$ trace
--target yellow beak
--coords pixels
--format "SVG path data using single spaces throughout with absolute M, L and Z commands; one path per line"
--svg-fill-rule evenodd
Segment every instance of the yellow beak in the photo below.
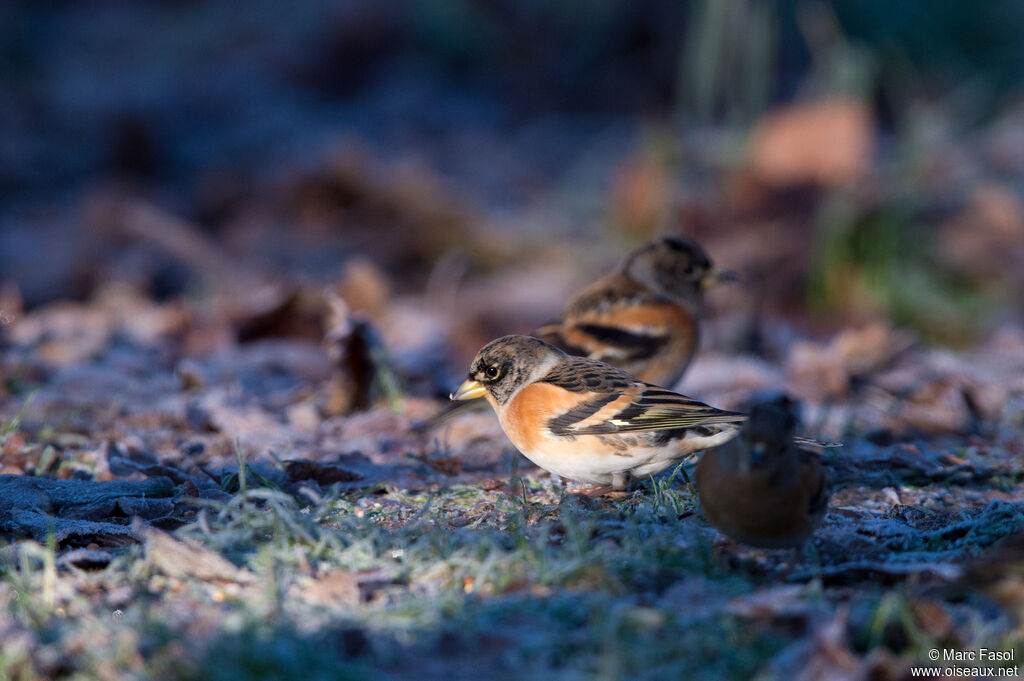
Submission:
M 450 399 L 454 401 L 470 400 L 482 397 L 487 394 L 486 388 L 478 381 L 471 379 L 466 379 L 459 387 L 456 392 L 450 395 Z
M 706 289 L 722 283 L 731 283 L 739 281 L 739 276 L 734 272 L 729 270 L 718 268 L 713 268 L 705 274 L 701 281 L 701 288 Z

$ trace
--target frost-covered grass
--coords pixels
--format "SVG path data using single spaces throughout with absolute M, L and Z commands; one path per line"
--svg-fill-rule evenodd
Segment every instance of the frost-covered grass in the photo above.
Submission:
M 640 678 L 748 679 L 757 674 L 781 678 L 815 648 L 814 640 L 832 625 L 858 654 L 882 649 L 914 659 L 930 647 L 987 641 L 990 647 L 1006 646 L 1007 621 L 985 614 L 975 597 L 939 606 L 911 580 L 897 585 L 824 586 L 819 579 L 790 585 L 782 568 L 787 556 L 727 557 L 713 547 L 715 536 L 700 519 L 691 490 L 663 481 L 620 498 L 595 501 L 568 493 L 548 481 L 514 480 L 501 491 L 471 484 L 415 494 L 395 489 L 301 502 L 276 490 L 250 487 L 225 504 L 202 503 L 196 521 L 175 533 L 247 570 L 252 579 L 165 575 L 144 547 L 132 546 L 101 571 L 54 566 L 54 548 L 26 542 L 7 550 L 0 594 L 0 678 L 343 679 L 398 678 Z M 946 632 L 917 614 L 922 607 L 971 614 Z M 316 587 L 333 575 L 342 575 L 340 590 Z

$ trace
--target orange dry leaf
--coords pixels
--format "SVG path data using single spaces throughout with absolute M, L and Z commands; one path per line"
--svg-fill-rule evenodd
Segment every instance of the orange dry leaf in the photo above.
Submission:
M 944 261 L 961 273 L 985 280 L 1002 279 L 1019 270 L 1018 264 L 1024 256 L 1024 201 L 1010 189 L 1000 184 L 991 182 L 982 184 L 975 188 L 965 208 L 941 229 L 939 240 L 940 252 Z
M 646 238 L 650 236 L 671 200 L 671 182 L 666 168 L 655 160 L 634 155 L 627 158 L 617 169 L 612 181 L 610 201 L 610 211 L 617 225 L 630 233 Z
M 912 600 L 909 605 L 914 617 L 915 623 L 933 639 L 941 640 L 949 637 L 954 629 L 954 622 L 946 607 L 938 601 L 930 599 Z
M 344 273 L 337 285 L 338 292 L 347 304 L 352 312 L 366 314 L 376 321 L 384 316 L 390 293 L 390 283 L 387 275 L 374 261 L 364 257 L 355 257 L 346 263 Z
M 812 102 L 806 102 L 775 110 L 762 118 L 753 131 L 750 149 L 750 164 L 755 176 L 771 185 L 782 186 L 812 183 L 828 186 L 836 186 L 855 182 L 863 176 L 870 163 L 875 141 L 873 123 L 870 112 L 864 103 L 856 99 L 833 98 Z
M 350 571 L 342 569 L 333 569 L 322 574 L 307 584 L 300 592 L 303 599 L 311 603 L 326 607 L 354 607 L 359 605 L 361 601 L 361 594 L 356 575 Z
M 255 581 L 255 576 L 248 569 L 237 567 L 220 555 L 191 539 L 180 540 L 164 532 L 154 529 L 144 529 L 142 533 L 145 545 L 146 559 L 154 567 L 168 577 L 179 579 L 190 578 L 211 582 L 232 582 L 240 584 L 249 584 Z
M 839 333 L 826 345 L 806 341 L 794 344 L 786 363 L 787 375 L 801 395 L 812 396 L 818 399 L 846 397 L 851 387 L 853 378 L 867 376 L 882 369 L 912 346 L 914 339 L 911 335 L 882 322 L 875 322 L 856 329 L 848 329 Z
M 0 474 L 12 474 L 19 475 L 23 473 L 28 462 L 28 458 L 33 452 L 33 448 L 26 449 L 26 440 L 22 433 L 15 431 L 9 435 L 0 448 Z

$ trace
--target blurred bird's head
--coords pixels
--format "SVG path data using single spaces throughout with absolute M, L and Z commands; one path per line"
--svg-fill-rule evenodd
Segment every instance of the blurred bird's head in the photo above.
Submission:
M 729 271 L 715 268 L 705 252 L 694 240 L 681 237 L 664 237 L 653 241 L 632 252 L 623 263 L 623 271 L 634 279 L 659 294 L 679 303 L 689 306 L 699 303 L 703 290 L 719 283 L 737 280 L 736 275 Z
M 742 427 L 741 435 L 749 451 L 751 465 L 756 467 L 771 459 L 775 455 L 787 449 L 792 441 L 798 424 L 795 412 L 795 404 L 786 396 L 774 401 L 758 403 L 751 411 L 749 417 Z

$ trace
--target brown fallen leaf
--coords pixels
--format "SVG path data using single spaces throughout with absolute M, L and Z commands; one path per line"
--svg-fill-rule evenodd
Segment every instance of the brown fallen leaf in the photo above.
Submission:
M 363 475 L 359 473 L 338 465 L 326 463 L 322 463 L 299 459 L 293 459 L 284 462 L 285 470 L 292 483 L 304 480 L 314 480 L 323 487 L 336 483 L 355 482 L 363 479 Z
M 143 345 L 151 345 L 164 338 L 180 338 L 191 320 L 189 310 L 184 300 L 162 304 L 156 303 L 136 287 L 126 283 L 112 282 L 102 285 L 93 296 L 92 303 L 97 308 L 105 312 L 117 333 L 122 334 Z
M 62 553 L 57 562 L 64 567 L 70 565 L 80 569 L 98 569 L 106 567 L 114 558 L 113 553 L 95 548 L 81 548 Z
M 869 167 L 875 142 L 874 124 L 866 103 L 855 99 L 834 98 L 799 103 L 770 112 L 757 123 L 750 142 L 750 167 L 758 178 L 770 185 L 782 186 L 812 183 L 830 187 L 851 183 L 860 179 Z
M 190 578 L 211 582 L 228 582 L 240 584 L 250 584 L 257 581 L 256 576 L 246 568 L 239 568 L 218 554 L 206 548 L 196 541 L 189 539 L 180 540 L 162 531 L 148 528 L 140 530 L 144 539 L 146 560 L 155 568 L 168 577 L 183 579 Z
M 357 606 L 374 597 L 377 592 L 384 590 L 396 583 L 396 574 L 391 570 L 382 568 L 354 571 L 336 568 L 300 580 L 290 588 L 290 592 L 305 601 L 330 608 L 349 608 Z
M 797 681 L 850 681 L 863 678 L 862 663 L 854 654 L 847 641 L 846 632 L 849 610 L 847 605 L 837 607 L 834 617 L 814 630 L 809 641 L 798 644 L 805 648 L 804 659 L 799 672 L 792 676 Z
M 848 396 L 855 380 L 866 377 L 883 369 L 913 345 L 913 336 L 884 322 L 874 322 L 856 329 L 850 329 L 839 332 L 827 345 L 806 341 L 795 343 L 786 360 L 786 374 L 799 395 L 820 401 L 827 399 L 841 399 Z
M 954 627 L 953 619 L 946 607 L 938 601 L 930 599 L 915 599 L 910 601 L 909 608 L 914 617 L 916 625 L 933 639 L 940 640 L 948 638 L 953 631 Z
M 312 399 L 290 405 L 286 410 L 287 421 L 296 431 L 308 434 L 314 434 L 321 420 L 315 404 Z
M 232 317 L 238 341 L 244 343 L 267 338 L 300 338 L 310 340 L 318 340 L 324 334 L 322 325 L 324 302 L 320 290 L 315 287 L 293 286 L 277 286 L 268 290 L 272 293 L 263 300 L 266 305 L 249 308 L 239 308 Z
M 462 470 L 462 461 L 453 457 L 447 457 L 429 458 L 424 459 L 425 463 L 433 470 L 447 476 L 452 477 L 459 475 Z
M 858 657 L 852 649 L 848 637 L 849 606 L 844 605 L 837 608 L 833 617 L 813 628 L 810 637 L 795 641 L 771 662 L 772 678 L 783 678 L 803 681 L 896 681 L 907 677 L 908 660 L 894 655 L 883 648 L 876 648 L 863 657 Z
M 811 611 L 811 605 L 803 597 L 807 589 L 805 584 L 794 584 L 763 589 L 733 599 L 726 608 L 727 612 L 744 617 L 759 618 L 786 618 L 805 617 Z
M 391 294 L 389 278 L 375 262 L 365 257 L 355 257 L 346 262 L 342 277 L 336 285 L 337 291 L 353 312 L 365 314 L 378 323 L 387 312 L 386 308 Z
M 340 569 L 334 569 L 321 574 L 307 582 L 299 591 L 299 595 L 308 602 L 325 607 L 357 607 L 361 602 L 361 591 L 356 577 L 351 571 Z
M 869 374 L 885 367 L 906 350 L 913 346 L 915 340 L 912 334 L 894 327 L 887 322 L 877 321 L 855 329 L 850 329 L 837 334 L 830 344 L 830 350 L 843 367 L 850 375 L 855 377 Z
M 507 486 L 507 482 L 491 478 L 487 478 L 480 485 L 484 491 L 495 491 Z
M 898 401 L 890 411 L 882 420 L 883 426 L 897 432 L 905 431 L 908 426 L 921 432 L 933 434 L 959 434 L 971 430 L 973 414 L 962 387 L 955 381 L 951 381 L 944 377 L 939 377 L 932 380 L 922 382 L 906 399 Z
M 356 410 L 364 410 L 371 405 L 374 385 L 378 370 L 374 355 L 376 335 L 365 316 L 351 312 L 345 300 L 335 293 L 329 292 L 327 296 L 328 310 L 326 315 L 324 344 L 332 366 L 331 376 L 326 386 L 326 399 L 321 408 L 326 416 L 344 415 Z
M 650 238 L 671 202 L 672 194 L 672 180 L 667 164 L 658 162 L 658 160 L 641 154 L 636 154 L 625 159 L 616 170 L 612 182 L 609 211 L 618 227 L 630 235 L 644 239 Z
M 70 366 L 89 361 L 106 349 L 114 330 L 110 316 L 96 307 L 82 303 L 61 301 L 44 306 L 14 321 L 5 332 L 9 342 L 33 348 L 36 355 L 50 364 L 58 366 Z
M 19 431 L 12 431 L 0 445 L 0 474 L 22 474 L 27 466 L 38 458 L 37 448 L 26 446 L 25 435 Z
M 996 183 L 983 183 L 974 189 L 964 209 L 941 229 L 938 240 L 940 255 L 945 263 L 962 274 L 985 281 L 1000 280 L 1020 281 L 1020 264 L 1024 259 L 1024 202 L 1014 190 Z

